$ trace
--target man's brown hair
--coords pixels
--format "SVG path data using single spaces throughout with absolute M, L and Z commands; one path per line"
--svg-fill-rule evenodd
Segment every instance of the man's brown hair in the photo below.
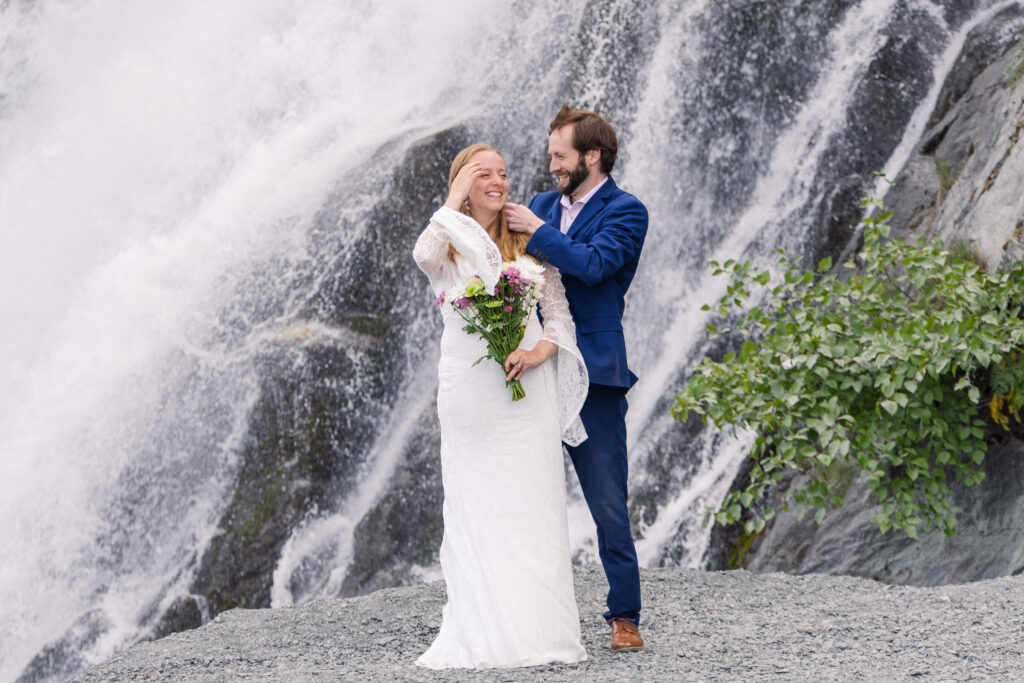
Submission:
M 601 170 L 604 174 L 610 174 L 617 158 L 617 150 L 618 146 L 617 137 L 611 125 L 602 117 L 590 111 L 574 109 L 565 104 L 556 115 L 549 127 L 549 135 L 557 129 L 570 124 L 574 124 L 573 146 L 581 155 L 592 149 L 600 150 Z

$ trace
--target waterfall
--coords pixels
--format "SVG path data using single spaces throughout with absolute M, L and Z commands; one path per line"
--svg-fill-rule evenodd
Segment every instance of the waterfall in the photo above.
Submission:
M 630 395 L 631 498 L 643 563 L 699 566 L 707 541 L 703 510 L 725 494 L 744 452 L 743 439 L 675 424 L 668 415 L 672 396 L 708 348 L 701 305 L 715 301 L 724 283 L 709 277 L 709 259 L 756 258 L 768 264 L 777 246 L 814 256 L 825 249 L 825 220 L 867 188 L 872 169 L 897 170 L 917 139 L 967 29 L 1018 2 L 894 0 L 758 3 L 699 0 L 378 3 L 277 0 L 120 4 L 101 0 L 15 0 L 0 5 L 0 316 L 0 646 L 0 681 L 15 680 L 42 651 L 49 654 L 28 680 L 65 676 L 149 634 L 176 598 L 192 595 L 206 619 L 212 612 L 196 582 L 260 445 L 259 416 L 275 391 L 302 410 L 322 399 L 301 393 L 316 364 L 349 363 L 352 377 L 324 382 L 324 392 L 363 411 L 360 437 L 336 444 L 338 468 L 320 498 L 296 512 L 264 577 L 268 604 L 283 605 L 344 591 L 361 544 L 358 528 L 408 477 L 409 462 L 429 463 L 438 322 L 406 247 L 443 194 L 446 169 L 400 180 L 428 139 L 457 145 L 483 138 L 505 151 L 517 201 L 550 187 L 544 155 L 547 121 L 565 100 L 606 113 L 619 130 L 623 154 L 613 175 L 651 209 L 651 229 L 625 318 L 631 363 L 642 379 Z M 574 488 L 569 518 L 579 561 L 597 561 L 588 512 Z M 419 553 L 373 585 L 437 577 L 436 566 Z M 392 332 L 367 332 L 355 323 L 384 317 Z M 366 273 L 397 273 L 391 293 Z M 381 232 L 379 213 L 388 210 L 392 232 Z M 406 537 L 430 520 L 407 519 Z M 308 482 L 282 483 L 293 494 Z
M 259 388 L 253 359 L 303 299 L 303 291 L 288 289 L 321 268 L 307 241 L 315 215 L 346 173 L 381 182 L 396 161 L 380 150 L 387 144 L 474 116 L 499 83 L 511 82 L 509 70 L 494 52 L 514 40 L 542 55 L 523 25 L 510 34 L 511 8 L 474 9 L 457 2 L 395 4 L 268 1 L 205 3 L 13 2 L 0 7 L 0 275 L 3 279 L 3 361 L 0 367 L 0 548 L 0 680 L 12 680 L 40 649 L 89 613 L 92 626 L 79 644 L 82 662 L 95 661 L 139 635 L 176 594 L 187 593 L 195 563 L 210 539 L 231 494 L 237 451 Z

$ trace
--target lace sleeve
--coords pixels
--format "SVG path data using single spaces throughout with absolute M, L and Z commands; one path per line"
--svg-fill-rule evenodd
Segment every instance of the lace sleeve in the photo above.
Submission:
M 441 207 L 433 216 L 431 221 L 442 226 L 450 242 L 461 256 L 471 265 L 473 272 L 481 277 L 487 290 L 493 294 L 501 271 L 502 259 L 499 249 L 480 224 L 471 217 L 446 207 Z
M 438 295 L 445 285 L 443 281 L 448 260 L 448 253 L 449 239 L 444 227 L 432 220 L 420 235 L 417 240 L 413 250 L 413 257 L 417 265 L 428 277 L 434 293 Z
M 559 348 L 556 358 L 559 414 L 563 440 L 567 445 L 576 446 L 586 440 L 587 435 L 579 415 L 589 388 L 589 378 L 585 363 L 576 343 L 576 331 L 558 270 L 548 263 L 543 263 L 544 278 L 538 303 L 543 320 L 543 339 L 556 344 Z

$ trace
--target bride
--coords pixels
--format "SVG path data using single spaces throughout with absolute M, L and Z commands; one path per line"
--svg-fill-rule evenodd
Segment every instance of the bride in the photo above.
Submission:
M 508 231 L 503 210 L 510 189 L 505 162 L 496 149 L 477 143 L 461 151 L 453 161 L 449 177 L 449 196 L 417 241 L 413 256 L 439 298 L 477 274 L 492 293 L 504 262 L 515 262 L 525 272 L 543 273 L 539 304 L 542 325 L 536 311 L 531 314 L 520 346 L 505 359 L 505 372 L 492 360 L 473 364 L 487 352 L 485 340 L 463 331 L 464 323 L 448 303 L 440 305 L 444 320 L 439 367 L 438 412 L 440 424 L 444 532 L 439 557 L 448 592 L 438 637 L 416 663 L 434 669 L 453 667 L 477 668 L 530 666 L 551 662 L 577 663 L 588 656 L 580 642 L 580 628 L 569 553 L 562 441 L 575 445 L 587 438 L 578 416 L 587 391 L 587 371 L 576 345 L 575 329 L 557 270 L 548 264 L 540 264 L 524 252 L 527 236 Z M 527 396 L 514 403 L 505 379 L 520 379 Z

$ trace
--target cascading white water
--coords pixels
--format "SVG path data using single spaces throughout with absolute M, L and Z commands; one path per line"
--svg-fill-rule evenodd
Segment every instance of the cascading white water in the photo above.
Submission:
M 883 199 L 890 186 L 885 178 L 894 178 L 903 168 L 913 151 L 915 145 L 923 134 L 939 97 L 945 76 L 950 73 L 969 33 L 982 23 L 989 21 L 998 14 L 1010 8 L 1023 6 L 1020 0 L 995 0 L 985 7 L 981 8 L 968 20 L 954 30 L 946 26 L 949 36 L 942 52 L 935 61 L 931 89 L 918 108 L 908 125 L 900 145 L 896 148 L 882 170 L 883 177 L 878 178 L 874 188 L 874 195 Z M 937 22 L 944 23 L 939 8 L 929 2 L 920 2 L 923 7 L 934 14 Z M 1004 30 L 1011 35 L 1016 26 L 1008 23 Z
M 14 679 L 34 655 L 79 620 L 83 660 L 98 660 L 139 636 L 174 596 L 185 593 L 231 494 L 235 459 L 258 388 L 252 360 L 279 325 L 288 323 L 305 292 L 288 289 L 296 273 L 321 274 L 332 255 L 310 254 L 309 235 L 316 214 L 346 176 L 383 187 L 410 141 L 474 119 L 510 151 L 513 179 L 531 177 L 543 164 L 544 126 L 568 87 L 583 105 L 617 106 L 604 100 L 615 85 L 596 73 L 563 83 L 586 1 L 392 3 L 262 0 L 138 5 L 90 0 L 26 0 L 0 5 L 0 282 L 6 295 L 0 298 L 0 575 L 0 680 Z M 656 28 L 620 129 L 625 154 L 616 179 L 647 202 L 653 216 L 645 255 L 626 310 L 631 359 L 642 381 L 630 396 L 631 465 L 635 487 L 665 487 L 637 548 L 645 564 L 664 562 L 671 541 L 683 546 L 675 560 L 697 565 L 708 537 L 700 519 L 728 487 L 744 445 L 709 435 L 669 474 L 644 471 L 671 426 L 666 400 L 702 349 L 703 304 L 717 298 L 721 283 L 708 277 L 709 258 L 754 257 L 782 245 L 799 248 L 812 226 L 799 212 L 821 197 L 815 174 L 844 125 L 853 94 L 897 6 L 912 5 L 957 45 L 968 25 L 945 28 L 941 5 L 924 0 L 850 2 L 832 26 L 815 17 L 792 16 L 793 44 L 805 33 L 821 37 L 786 100 L 766 88 L 762 102 L 706 105 L 709 96 L 755 89 L 773 62 L 751 58 L 725 77 L 715 60 L 723 41 L 704 37 L 728 4 L 705 0 L 663 0 L 646 8 Z M 431 353 L 421 351 L 392 410 L 378 418 L 379 432 L 353 491 L 332 511 L 295 528 L 278 561 L 272 595 L 278 605 L 336 592 L 352 557 L 353 529 L 387 485 L 412 422 L 431 407 Z M 589 515 L 577 495 L 569 517 L 582 558 L 595 560 Z M 632 58 L 615 44 L 614 25 L 583 54 L 597 64 Z M 327 566 L 317 580 L 299 585 L 292 577 L 314 555 Z M 934 80 L 942 79 L 954 54 L 936 55 Z M 368 205 L 345 204 L 357 232 Z M 919 136 L 927 111 L 909 127 L 908 140 Z M 1004 1 L 974 12 L 979 17 L 1014 3 Z
M 752 258 L 771 266 L 772 252 L 759 254 L 751 248 L 759 241 L 798 253 L 811 226 L 797 214 L 822 190 L 814 184 L 814 176 L 832 138 L 844 127 L 856 84 L 883 40 L 880 30 L 888 24 L 896 0 L 867 0 L 849 11 L 827 37 L 830 60 L 822 65 L 805 102 L 788 126 L 774 134 L 765 171 L 757 178 L 752 194 L 721 242 L 706 245 L 703 261 Z M 681 252 L 679 246 L 654 252 L 653 259 L 662 261 L 649 271 L 659 274 L 649 286 L 662 294 L 655 305 L 659 312 L 645 311 L 645 317 L 668 322 L 650 331 L 655 337 L 645 348 L 649 374 L 658 378 L 678 376 L 680 370 L 697 361 L 692 350 L 700 345 L 712 316 L 700 310 L 703 305 L 716 303 L 725 291 L 726 278 L 710 278 L 707 269 L 698 273 L 674 271 L 667 255 Z M 700 468 L 657 513 L 655 522 L 642 530 L 643 538 L 638 544 L 638 554 L 648 565 L 658 561 L 665 545 L 686 526 L 687 564 L 698 567 L 710 529 L 704 525 L 705 509 L 724 497 L 751 439 L 720 443 L 715 433 L 706 433 Z M 637 462 L 673 424 L 663 407 L 664 385 L 650 382 L 631 395 L 631 433 L 635 435 L 631 441 L 631 462 Z M 660 197 L 651 209 L 663 224 L 682 212 L 678 197 Z M 652 170 L 634 161 L 626 177 L 664 172 L 665 160 L 649 151 L 640 157 L 657 165 Z M 696 225 L 715 225 L 715 206 L 706 203 L 685 216 Z M 643 139 L 651 148 L 664 136 L 668 122 L 655 119 L 644 123 L 655 128 Z M 641 109 L 657 118 L 663 105 Z M 690 237 L 681 231 L 667 237 L 678 242 Z M 715 146 L 729 146 L 730 140 L 719 140 Z M 665 292 L 686 292 L 681 296 L 666 296 Z M 790 231 L 785 235 L 778 235 L 785 225 Z M 678 83 L 679 76 L 667 80 Z
M 942 85 L 970 31 L 1009 7 L 1023 4 L 1014 0 L 993 1 L 977 8 L 970 19 L 950 26 L 943 6 L 931 1 L 864 0 L 850 7 L 822 39 L 828 47 L 805 99 L 780 129 L 771 130 L 761 154 L 766 161 L 746 197 L 730 205 L 735 211 L 721 231 L 723 207 L 705 199 L 710 192 L 699 193 L 703 179 L 678 172 L 674 192 L 656 192 L 648 202 L 653 225 L 663 228 L 655 237 L 660 249 L 647 251 L 627 311 L 627 329 L 643 329 L 644 342 L 631 353 L 643 375 L 656 379 L 641 383 L 630 393 L 630 437 L 631 489 L 646 486 L 672 489 L 649 523 L 641 523 L 637 551 L 643 565 L 652 566 L 668 561 L 700 567 L 710 533 L 705 512 L 725 495 L 750 444 L 750 434 L 729 438 L 710 430 L 702 434 L 697 465 L 672 482 L 654 481 L 642 465 L 674 423 L 667 413 L 666 383 L 689 373 L 701 357 L 693 352 L 703 346 L 704 326 L 713 320 L 699 308 L 717 301 L 725 290 L 725 278 L 710 278 L 707 268 L 694 272 L 672 263 L 686 253 L 686 263 L 751 259 L 762 269 L 776 267 L 774 248 L 783 247 L 790 254 L 800 254 L 815 228 L 806 211 L 824 192 L 815 177 L 849 121 L 857 92 L 873 57 L 892 36 L 892 23 L 897 11 L 911 17 L 920 30 L 941 36 L 930 55 L 932 88 L 918 101 L 902 135 L 903 141 L 879 167 L 894 178 L 920 138 Z M 705 74 L 693 67 L 707 47 L 698 40 L 682 40 L 711 8 L 707 2 L 662 3 L 659 24 L 664 28 L 630 138 L 632 156 L 620 180 L 631 188 L 642 185 L 643 179 L 674 174 L 668 159 L 690 158 L 692 142 L 683 135 L 681 155 L 658 154 L 658 148 L 670 137 L 674 121 L 665 109 L 699 105 L 680 93 L 693 92 Z M 716 139 L 704 153 L 702 166 L 734 151 L 735 138 Z M 586 505 L 577 497 L 575 518 L 584 519 Z M 874 192 L 881 197 L 889 186 L 879 179 Z M 693 225 L 695 230 L 672 230 L 670 225 Z M 707 227 L 718 239 L 708 240 L 700 228 Z M 596 546 L 588 542 L 591 557 L 596 560 Z M 664 52 L 680 53 L 666 58 Z
M 172 594 L 186 592 L 191 572 L 229 497 L 235 450 L 256 393 L 252 356 L 273 320 L 260 319 L 262 292 L 289 278 L 286 270 L 308 268 L 307 235 L 313 216 L 345 173 L 384 178 L 391 169 L 376 150 L 410 132 L 436 130 L 493 106 L 498 87 L 515 83 L 503 54 L 511 42 L 540 56 L 527 24 L 508 7 L 451 1 L 426 3 L 315 2 L 275 1 L 153 4 L 42 1 L 0 5 L 0 281 L 3 285 L 0 388 L 0 680 L 12 680 L 44 645 L 63 634 L 81 614 L 92 613 L 98 627 L 82 653 L 86 661 L 101 659 L 132 638 Z M 539 5 L 533 9 L 550 17 L 566 10 Z M 283 295 L 282 318 L 299 293 Z M 225 321 L 227 307 L 242 313 Z

